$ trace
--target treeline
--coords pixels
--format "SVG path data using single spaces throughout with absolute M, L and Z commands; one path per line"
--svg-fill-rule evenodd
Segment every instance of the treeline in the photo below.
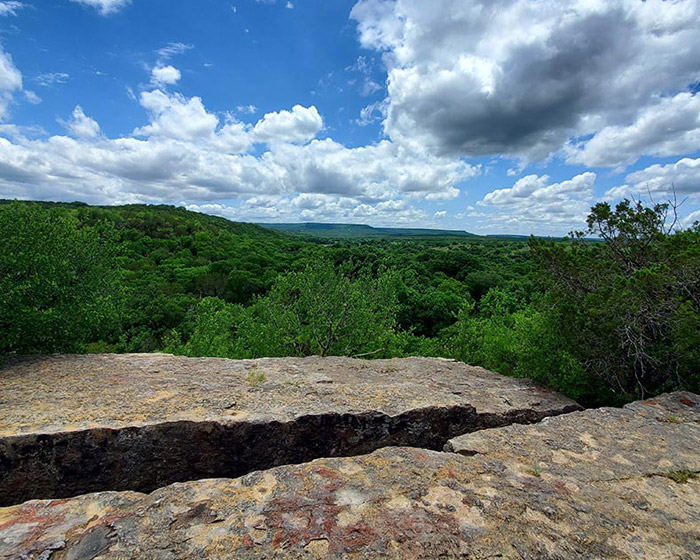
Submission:
M 530 377 L 588 404 L 610 404 L 677 388 L 700 389 L 700 230 L 667 231 L 667 206 L 646 207 L 626 202 L 613 209 L 604 203 L 593 208 L 586 231 L 563 242 L 532 239 L 528 242 L 465 238 L 320 242 L 167 206 L 91 207 L 83 204 L 15 203 L 0 204 L 0 353 L 103 352 L 171 352 L 185 355 L 248 358 L 268 356 L 341 355 L 375 357 L 421 355 L 451 357 L 514 376 Z M 603 238 L 599 243 L 585 240 L 590 235 Z

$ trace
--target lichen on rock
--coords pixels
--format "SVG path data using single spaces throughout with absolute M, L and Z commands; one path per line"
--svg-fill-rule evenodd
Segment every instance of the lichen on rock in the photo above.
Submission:
M 291 358 L 242 361 L 146 354 L 126 355 L 52 356 L 18 360 L 0 373 L 0 507 L 38 498 L 61 498 L 102 490 L 131 490 L 147 492 L 172 483 L 205 478 L 236 477 L 252 471 L 319 458 L 364 454 L 386 446 L 411 446 L 440 450 L 449 438 L 475 430 L 519 422 L 527 423 L 580 408 L 575 402 L 524 380 L 510 379 L 488 371 L 449 360 L 418 358 L 368 361 L 345 358 Z

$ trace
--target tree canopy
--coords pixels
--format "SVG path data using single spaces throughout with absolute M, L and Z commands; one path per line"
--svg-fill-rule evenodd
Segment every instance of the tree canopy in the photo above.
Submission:
M 0 352 L 142 352 L 165 351 L 194 356 L 245 358 L 294 355 L 360 355 L 368 358 L 419 355 L 455 358 L 512 376 L 529 377 L 590 405 L 613 404 L 677 388 L 699 389 L 700 355 L 700 230 L 672 227 L 669 206 L 623 201 L 614 208 L 604 203 L 593 206 L 585 230 L 562 240 L 534 239 L 529 241 L 445 236 L 362 239 L 312 239 L 165 206 L 94 207 L 81 204 L 0 203 Z

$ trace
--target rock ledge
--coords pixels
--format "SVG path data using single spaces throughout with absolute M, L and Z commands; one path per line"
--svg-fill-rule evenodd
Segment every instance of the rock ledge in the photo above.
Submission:
M 591 410 L 548 419 L 536 425 L 495 428 L 457 438 L 447 445 L 459 453 L 388 447 L 365 456 L 327 459 L 251 473 L 235 480 L 221 479 L 176 484 L 149 494 L 104 492 L 66 500 L 34 502 L 0 510 L 0 558 L 50 559 L 210 559 L 418 558 L 543 560 L 582 559 L 694 559 L 700 557 L 700 481 L 691 475 L 700 471 L 700 397 L 687 393 L 674 393 L 618 409 Z
M 147 492 L 172 483 L 205 478 L 236 477 L 252 471 L 319 458 L 364 454 L 386 446 L 410 446 L 440 450 L 449 438 L 484 428 L 539 421 L 543 418 L 579 409 L 575 402 L 525 381 L 507 378 L 488 371 L 447 360 L 418 358 L 368 361 L 343 358 L 268 359 L 244 361 L 149 355 L 54 356 L 19 360 L 0 371 L 0 507 L 36 498 L 62 498 L 101 490 L 131 490 Z

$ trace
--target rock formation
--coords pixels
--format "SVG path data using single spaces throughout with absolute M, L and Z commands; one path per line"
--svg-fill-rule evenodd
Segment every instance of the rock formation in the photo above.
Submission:
M 95 441 L 89 453 L 104 454 L 101 465 L 111 468 L 112 439 L 101 434 L 135 429 L 158 435 L 165 420 L 229 427 L 239 422 L 275 426 L 265 440 L 249 439 L 235 444 L 279 448 L 302 440 L 279 441 L 281 425 L 297 426 L 309 417 L 324 419 L 313 427 L 322 437 L 346 442 L 326 448 L 338 456 L 258 470 L 239 477 L 198 480 L 166 486 L 149 494 L 105 491 L 65 499 L 33 501 L 0 509 L 0 558 L 58 560 L 80 559 L 363 558 L 564 559 L 699 558 L 700 550 L 700 397 L 687 393 L 669 394 L 619 409 L 578 410 L 572 402 L 524 383 L 449 361 L 421 359 L 363 362 L 342 359 L 268 360 L 253 362 L 128 356 L 122 357 L 62 357 L 20 363 L 1 373 L 2 397 L 0 473 L 21 480 L 15 465 L 34 473 L 30 461 L 7 462 L 8 453 L 32 454 L 24 438 L 37 436 L 34 452 L 42 457 L 39 435 L 92 434 L 75 442 Z M 80 446 L 65 439 L 66 447 L 54 447 L 55 469 L 81 455 Z M 36 395 L 13 393 L 28 376 L 46 384 Z M 195 445 L 177 439 L 191 434 L 176 429 L 166 450 L 178 454 L 177 441 L 190 453 Z M 199 432 L 201 455 L 217 452 L 207 430 Z M 122 387 L 99 391 L 100 376 L 124 380 Z M 67 411 L 70 387 L 70 372 L 77 372 L 75 408 Z M 228 394 L 245 420 L 225 414 Z M 564 414 L 527 425 L 512 422 L 537 422 L 544 411 Z M 128 432 L 123 441 L 143 441 L 138 431 Z M 338 422 L 325 430 L 325 421 L 344 417 L 342 431 Z M 60 486 L 39 486 L 34 491 L 60 492 Z M 52 376 L 57 400 L 38 405 L 51 394 Z M 360 422 L 363 413 L 378 419 L 377 424 Z M 445 409 L 458 414 L 435 417 L 436 411 Z M 190 388 L 179 400 L 169 395 Z M 28 399 L 24 414 L 17 398 Z M 134 401 L 117 398 L 121 391 Z M 426 443 L 434 450 L 413 447 Z
M 515 380 L 452 361 L 421 358 L 367 361 L 339 358 L 269 359 L 245 361 L 187 358 L 151 354 L 143 355 L 61 356 L 19 361 L 0 374 L 0 507 L 35 498 L 60 498 L 100 490 L 150 491 L 167 484 L 203 478 L 234 477 L 256 470 L 323 457 L 357 455 L 393 444 L 440 450 L 449 438 L 471 431 L 518 422 L 531 422 L 580 408 L 573 401 L 522 380 Z

